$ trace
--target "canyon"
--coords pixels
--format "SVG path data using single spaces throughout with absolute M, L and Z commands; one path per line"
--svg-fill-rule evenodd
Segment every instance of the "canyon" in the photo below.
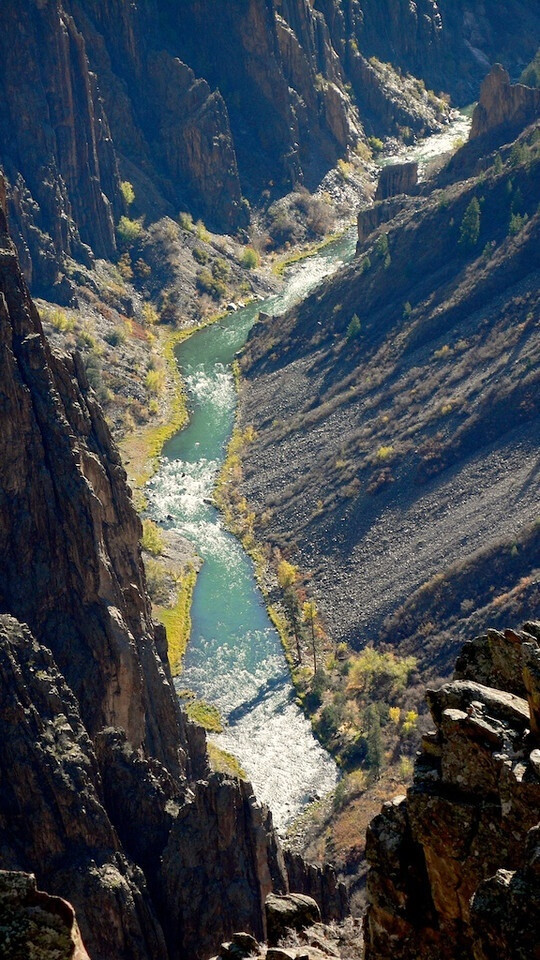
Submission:
M 142 555 L 141 489 L 134 494 L 101 404 L 121 357 L 125 410 L 118 405 L 114 429 L 124 430 L 132 385 L 170 380 L 173 345 L 189 323 L 213 320 L 230 282 L 245 297 L 273 293 L 280 281 L 257 266 L 260 254 L 246 246 L 283 201 L 313 215 L 311 193 L 332 186 L 345 202 L 361 196 L 357 237 L 340 240 L 353 259 L 281 314 L 261 313 L 234 368 L 239 390 L 233 484 L 222 477 L 220 507 L 240 538 L 248 515 L 251 550 L 263 558 L 258 573 L 283 641 L 297 695 L 294 711 L 361 783 L 359 804 L 371 802 L 364 784 L 388 797 L 384 765 L 401 761 L 406 786 L 417 741 L 421 747 L 407 795 L 387 802 L 367 832 L 366 960 L 496 960 L 524 960 L 537 955 L 540 654 L 537 506 L 540 102 L 538 89 L 515 81 L 537 52 L 540 12 L 521 0 L 505 5 L 444 0 L 241 0 L 171 4 L 161 0 L 5 0 L 0 37 L 0 628 L 0 950 L 7 960 L 173 960 L 265 956 L 270 960 L 319 960 L 359 956 L 358 921 L 351 920 L 349 891 L 324 857 L 335 841 L 328 828 L 315 864 L 283 844 L 248 778 L 213 772 L 205 731 L 182 711 L 171 671 L 166 630 L 154 617 Z M 461 106 L 479 95 L 469 139 L 445 163 L 387 162 L 392 147 L 451 129 L 448 93 Z M 91 308 L 101 315 L 106 336 L 97 343 L 83 313 Z M 336 813 L 352 780 L 343 777 L 328 802 Z M 167 479 L 182 494 L 173 440 Z M 353 857 L 348 880 L 357 893 L 364 880 Z M 167 385 L 170 408 L 185 402 L 180 386 Z M 207 521 L 217 460 L 204 489 Z M 126 329 L 138 344 L 132 353 L 121 349 Z M 378 190 L 369 181 L 381 151 Z M 35 296 L 56 344 L 46 338 Z M 426 686 L 430 719 L 418 705 Z M 226 341 L 237 305 L 221 329 Z M 139 238 L 126 246 L 126 224 Z M 199 311 L 206 268 L 207 301 Z M 181 247 L 190 268 L 174 260 Z

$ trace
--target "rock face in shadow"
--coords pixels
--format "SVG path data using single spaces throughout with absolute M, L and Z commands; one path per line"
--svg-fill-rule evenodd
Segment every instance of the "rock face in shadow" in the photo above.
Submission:
M 10 2 L 4 4 L 0 48 L 0 85 L 2 92 L 0 107 L 0 161 L 10 182 L 10 211 L 12 226 L 27 279 L 38 289 L 53 292 L 59 259 L 65 254 L 88 261 L 91 247 L 97 256 L 112 257 L 116 249 L 113 218 L 122 208 L 117 162 L 111 146 L 109 129 L 87 60 L 84 41 L 72 18 L 56 0 L 50 3 Z
M 168 667 L 166 638 L 151 618 L 139 545 L 141 527 L 132 505 L 123 470 L 100 409 L 88 387 L 80 359 L 52 355 L 18 265 L 14 244 L 6 233 L 5 191 L 0 177 L 0 742 L 0 868 L 34 874 L 40 887 L 73 903 L 85 946 L 92 960 L 179 960 L 208 957 L 239 925 L 261 939 L 265 936 L 265 897 L 273 891 L 286 893 L 290 885 L 269 812 L 257 804 L 249 784 L 209 772 L 204 734 L 181 714 Z
M 386 804 L 370 826 L 366 851 L 369 865 L 367 887 L 369 904 L 365 922 L 366 960 L 408 960 L 438 957 L 442 960 L 533 957 L 536 950 L 532 920 L 538 900 L 538 823 L 540 796 L 539 738 L 536 732 L 540 678 L 531 679 L 530 660 L 540 660 L 540 624 L 530 622 L 521 631 L 490 632 L 466 645 L 457 663 L 454 679 L 436 691 L 428 691 L 427 700 L 436 729 L 424 737 L 409 794 Z
M 130 499 L 123 468 L 100 409 L 88 385 L 82 361 L 76 356 L 60 360 L 53 356 L 44 337 L 39 317 L 21 276 L 13 243 L 5 232 L 0 224 L 0 374 L 2 385 L 2 416 L 0 422 L 0 609 L 27 623 L 39 641 L 51 649 L 80 705 L 82 719 L 91 736 L 106 725 L 122 726 L 134 747 L 145 746 L 177 775 L 185 769 L 183 734 L 168 667 L 158 652 L 139 548 L 141 526 Z
M 138 4 L 74 0 L 7 0 L 0 49 L 0 80 L 3 96 L 0 106 L 0 162 L 9 182 L 10 218 L 24 273 L 34 292 L 59 302 L 68 302 L 74 291 L 64 275 L 66 256 L 90 264 L 93 256 L 113 258 L 116 252 L 115 225 L 126 211 L 119 176 L 134 184 L 136 201 L 131 213 L 154 219 L 188 209 L 214 230 L 233 232 L 248 225 L 249 207 L 242 195 L 257 201 L 266 188 L 278 196 L 304 180 L 311 187 L 364 136 L 361 115 L 365 112 L 370 131 L 398 133 L 405 126 L 416 133 L 439 129 L 446 111 L 413 86 L 400 96 L 397 74 L 374 69 L 350 42 L 349 14 L 333 1 L 315 6 L 303 0 L 234 0 L 226 4 L 195 0 L 173 5 L 162 0 L 142 0 Z

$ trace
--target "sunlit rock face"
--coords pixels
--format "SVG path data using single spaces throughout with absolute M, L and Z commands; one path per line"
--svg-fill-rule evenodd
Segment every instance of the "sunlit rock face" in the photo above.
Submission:
M 435 956 L 448 960 L 474 956 L 475 960 L 532 957 L 536 948 L 533 917 L 537 911 L 540 894 L 538 871 L 538 812 L 540 800 L 540 741 L 538 731 L 540 683 L 540 624 L 529 622 L 520 630 L 492 631 L 466 644 L 458 660 L 453 681 L 426 695 L 436 730 L 424 736 L 421 753 L 415 767 L 414 782 L 407 795 L 385 804 L 382 813 L 372 821 L 368 834 L 368 910 L 366 920 L 366 957 L 370 960 L 421 960 Z

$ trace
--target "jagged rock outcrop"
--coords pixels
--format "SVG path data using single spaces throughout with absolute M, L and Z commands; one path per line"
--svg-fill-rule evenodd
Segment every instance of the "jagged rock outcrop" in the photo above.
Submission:
M 350 913 L 348 892 L 345 884 L 339 881 L 335 869 L 329 864 L 320 865 L 306 862 L 303 857 L 286 849 L 284 853 L 287 872 L 291 889 L 313 898 L 317 903 L 320 909 L 322 920 L 327 923 L 336 920 L 342 920 Z
M 379 177 L 375 198 L 376 201 L 385 200 L 403 194 L 407 195 L 412 193 L 418 182 L 418 163 L 414 160 L 400 163 L 390 164 L 382 168 Z
M 539 892 L 537 855 L 540 800 L 540 776 L 535 754 L 540 743 L 535 727 L 540 678 L 529 669 L 531 658 L 540 660 L 540 624 L 530 622 L 521 631 L 491 632 L 465 646 L 452 681 L 426 695 L 436 730 L 425 736 L 407 797 L 388 802 L 369 828 L 366 852 L 369 865 L 367 885 L 366 960 L 420 960 L 437 956 L 441 960 L 534 957 L 533 915 Z M 476 678 L 479 664 L 481 683 Z
M 401 211 L 408 211 L 413 208 L 419 208 L 423 202 L 418 198 L 414 200 L 404 195 L 399 195 L 385 200 L 377 201 L 370 205 L 359 210 L 357 220 L 358 239 L 357 250 L 359 254 L 365 242 L 378 227 L 395 219 Z
M 37 889 L 34 875 L 17 872 L 0 871 L 0 953 L 5 957 L 33 956 L 40 960 L 90 960 L 82 942 L 73 909 L 68 902 Z
M 528 87 L 521 83 L 511 84 L 508 72 L 499 64 L 495 64 L 482 85 L 479 101 L 474 110 L 470 135 L 471 142 L 481 137 L 486 138 L 497 139 L 498 143 L 508 142 L 520 131 L 540 117 L 540 89 Z
M 288 930 L 300 931 L 320 921 L 321 917 L 319 906 L 313 898 L 303 894 L 292 893 L 284 896 L 270 894 L 265 901 L 268 935 L 268 942 L 270 946 L 277 946 L 281 938 L 285 936 Z

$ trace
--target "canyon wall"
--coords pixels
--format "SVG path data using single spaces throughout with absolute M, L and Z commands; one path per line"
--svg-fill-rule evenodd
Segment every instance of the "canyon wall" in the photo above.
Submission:
M 412 71 L 432 86 L 473 97 L 496 54 L 514 73 L 531 58 L 540 15 L 519 0 L 514 1 L 502 24 L 496 11 L 485 12 L 477 3 L 459 14 L 451 5 L 425 0 L 417 5 L 325 0 L 239 0 L 221 5 L 199 0 L 173 6 L 160 0 L 140 0 L 136 3 L 60 0 L 7 2 L 0 41 L 1 135 L 0 161 L 9 182 L 11 224 L 26 279 L 36 292 L 63 303 L 73 292 L 65 277 L 65 257 L 91 263 L 93 256 L 116 256 L 115 223 L 127 211 L 120 187 L 120 178 L 134 183 L 136 200 L 130 214 L 153 219 L 187 209 L 217 231 L 235 231 L 248 225 L 249 202 L 259 202 L 263 191 L 278 196 L 300 182 L 315 188 L 328 169 L 369 134 L 417 135 L 438 129 L 444 118 L 444 107 L 417 82 L 405 78 L 379 60 L 389 60 L 401 71 Z

